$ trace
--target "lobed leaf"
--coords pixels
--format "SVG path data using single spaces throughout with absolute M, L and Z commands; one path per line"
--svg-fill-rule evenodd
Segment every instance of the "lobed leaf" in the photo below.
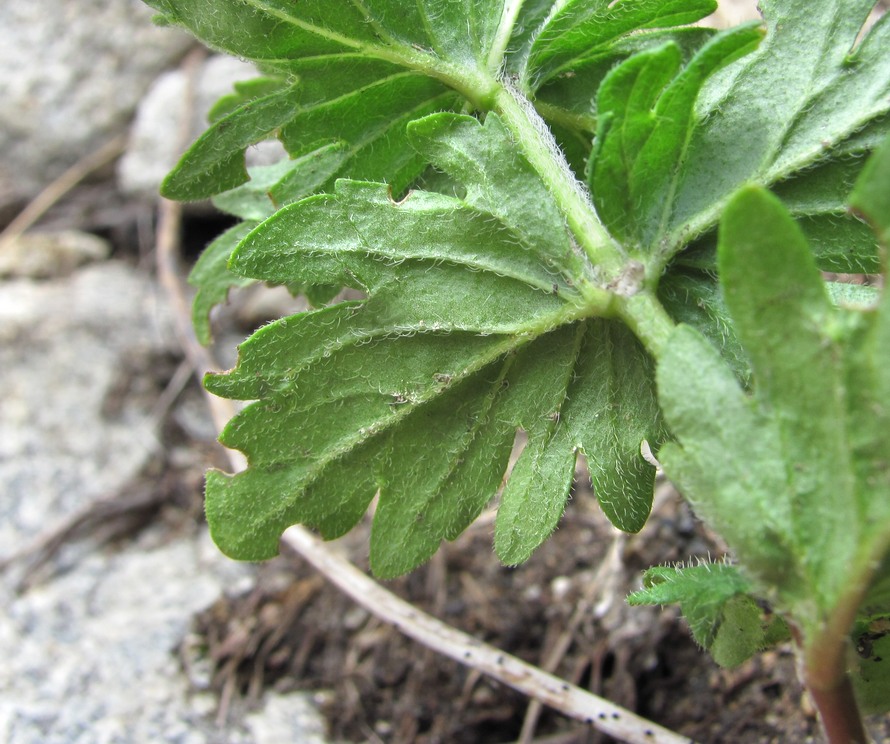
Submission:
M 601 56 L 604 50 L 630 34 L 645 30 L 685 25 L 699 20 L 716 10 L 716 2 L 711 0 L 619 0 L 615 3 L 605 0 L 571 0 L 553 4 L 549 14 L 531 41 L 524 75 L 533 90 L 549 79 L 592 57 Z
M 189 275 L 189 283 L 198 289 L 193 302 L 192 319 L 199 343 L 209 344 L 212 337 L 209 316 L 213 306 L 224 303 L 230 290 L 252 284 L 255 280 L 234 274 L 227 265 L 235 248 L 259 222 L 272 215 L 279 206 L 295 201 L 313 192 L 327 182 L 342 162 L 344 157 L 342 145 L 328 145 L 296 160 L 286 160 L 274 165 L 254 168 L 248 183 L 216 196 L 212 201 L 216 207 L 243 220 L 240 224 L 226 231 L 210 244 L 201 255 Z M 312 298 L 326 300 L 337 291 L 325 294 L 327 288 L 310 285 L 289 285 L 292 292 L 303 291 Z
M 425 157 L 463 185 L 463 197 L 416 190 L 397 203 L 383 184 L 338 181 L 333 194 L 310 197 L 283 208 L 250 233 L 234 251 L 229 266 L 239 274 L 283 284 L 349 284 L 367 292 L 368 298 L 285 319 L 264 327 L 243 344 L 235 371 L 206 379 L 208 390 L 223 396 L 256 401 L 231 422 L 221 440 L 246 453 L 251 467 L 237 476 L 214 475 L 208 480 L 207 512 L 214 538 L 224 551 L 239 558 L 258 559 L 274 554 L 281 531 L 297 521 L 314 527 L 330 538 L 343 533 L 359 519 L 379 487 L 381 493 L 371 537 L 371 567 L 381 576 L 397 575 L 427 559 L 444 539 L 453 539 L 474 519 L 500 486 L 517 429 L 525 430 L 529 440 L 505 489 L 496 526 L 496 548 L 506 562 L 522 560 L 553 530 L 569 494 L 577 451 L 587 455 L 596 494 L 610 518 L 623 529 L 639 529 L 650 509 L 654 471 L 638 453 L 642 438 L 657 443 L 661 437 L 649 358 L 629 331 L 612 322 L 586 318 L 584 265 L 574 253 L 559 211 L 494 114 L 483 124 L 470 117 L 440 113 L 411 125 L 408 135 Z
M 636 54 L 610 72 L 601 85 L 597 96 L 598 126 L 589 180 L 598 214 L 613 234 L 629 247 L 648 252 L 658 247 L 669 217 L 671 203 L 694 124 L 693 108 L 699 92 L 706 79 L 716 70 L 756 47 L 761 37 L 760 28 L 748 25 L 717 35 L 700 49 L 680 72 L 682 53 L 675 43 Z
M 712 78 L 705 87 L 698 108 L 697 123 L 690 142 L 670 220 L 671 244 L 712 225 L 732 193 L 741 185 L 752 181 L 766 186 L 795 176 L 801 189 L 806 181 L 821 182 L 825 168 L 838 159 L 869 151 L 873 146 L 874 136 L 864 137 L 860 132 L 885 132 L 890 120 L 890 58 L 884 51 L 890 41 L 890 18 L 885 16 L 857 43 L 863 22 L 874 5 L 873 0 L 831 1 L 817 4 L 768 0 L 760 4 L 770 30 L 760 49 Z M 835 208 L 842 206 L 845 193 L 833 203 Z
M 649 569 L 643 576 L 644 589 L 630 594 L 628 601 L 630 605 L 667 604 L 678 603 L 696 642 L 711 653 L 717 663 L 725 667 L 735 667 L 765 648 L 790 637 L 787 627 L 780 618 L 767 618 L 750 595 L 751 585 L 734 566 L 724 563 L 706 564 L 687 567 L 657 567 Z

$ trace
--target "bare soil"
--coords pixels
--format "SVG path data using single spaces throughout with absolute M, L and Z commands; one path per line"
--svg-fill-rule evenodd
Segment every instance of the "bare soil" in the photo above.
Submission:
M 491 551 L 491 527 L 485 520 L 413 574 L 390 583 L 392 590 L 442 619 L 540 667 L 554 662 L 554 648 L 568 646 L 555 665 L 556 673 L 699 742 L 803 742 L 820 741 L 814 711 L 802 696 L 790 647 L 770 651 L 734 670 L 721 670 L 695 646 L 676 611 L 627 607 L 623 597 L 638 586 L 640 572 L 651 565 L 713 555 L 716 548 L 666 485 L 659 496 L 658 511 L 640 535 L 619 538 L 601 515 L 591 493 L 579 489 L 557 533 L 521 568 L 500 567 Z M 258 585 L 247 594 L 222 600 L 196 619 L 196 628 L 217 668 L 213 683 L 227 705 L 237 695 L 256 700 L 266 686 L 316 691 L 334 739 L 358 742 L 494 744 L 519 740 L 530 701 L 517 693 L 422 648 L 353 605 L 297 559 L 285 556 L 265 566 Z M 582 744 L 612 742 L 610 738 L 556 713 L 544 711 L 534 727 L 527 727 L 527 741 Z M 367 548 L 364 534 L 354 534 L 343 548 L 358 557 Z M 609 573 L 596 570 L 605 561 Z

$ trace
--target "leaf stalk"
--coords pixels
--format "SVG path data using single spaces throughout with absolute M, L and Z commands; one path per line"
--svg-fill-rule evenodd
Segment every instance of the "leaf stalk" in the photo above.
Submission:
M 547 126 L 530 101 L 507 80 L 503 80 L 495 94 L 493 107 L 502 118 L 531 164 L 553 196 L 563 214 L 574 237 L 605 284 L 619 274 L 625 258 L 619 245 L 614 241 L 596 215 L 594 208 L 584 189 L 575 177 Z

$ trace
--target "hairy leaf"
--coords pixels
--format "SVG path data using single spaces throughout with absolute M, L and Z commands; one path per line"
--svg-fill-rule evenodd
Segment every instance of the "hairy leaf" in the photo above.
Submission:
M 737 553 L 761 592 L 774 593 L 779 605 L 813 633 L 851 587 L 869 575 L 890 540 L 890 472 L 885 455 L 890 448 L 890 410 L 886 405 L 890 342 L 887 292 L 878 310 L 842 310 L 832 304 L 803 234 L 775 197 L 751 187 L 732 200 L 721 224 L 719 263 L 726 304 L 753 370 L 754 396 L 749 398 L 715 351 L 700 335 L 683 326 L 674 333 L 658 369 L 659 393 L 667 420 L 680 445 L 666 445 L 658 455 L 670 477 L 680 485 L 701 515 L 717 528 Z
M 463 184 L 463 197 L 416 190 L 397 203 L 383 184 L 339 181 L 333 194 L 310 197 L 282 209 L 244 238 L 229 262 L 235 272 L 276 283 L 344 283 L 366 291 L 369 299 L 287 318 L 263 328 L 242 346 L 238 367 L 228 375 L 208 377 L 207 388 L 223 396 L 257 401 L 233 420 L 222 441 L 247 453 L 250 469 L 234 477 L 215 474 L 208 480 L 207 511 L 214 538 L 232 556 L 255 559 L 274 554 L 281 531 L 299 521 L 333 538 L 351 527 L 361 516 L 378 487 L 381 493 L 371 538 L 371 563 L 378 575 L 391 576 L 413 568 L 434 552 L 442 540 L 457 537 L 493 496 L 501 482 L 517 428 L 525 431 L 529 439 L 504 493 L 496 527 L 496 549 L 507 563 L 522 560 L 553 530 L 569 494 L 577 451 L 587 456 L 596 493 L 610 519 L 625 529 L 638 530 L 649 511 L 654 471 L 639 454 L 640 440 L 661 441 L 650 360 L 630 332 L 614 322 L 586 318 L 584 264 L 576 255 L 553 199 L 520 155 L 497 116 L 489 114 L 484 125 L 470 117 L 439 113 L 409 127 L 410 138 L 426 158 Z
M 647 252 L 657 248 L 670 214 L 671 203 L 694 123 L 693 108 L 701 86 L 715 70 L 755 47 L 762 36 L 757 26 L 746 26 L 717 35 L 700 50 L 679 73 L 682 57 L 679 47 L 673 43 L 635 55 L 609 73 L 599 90 L 597 100 L 599 120 L 590 176 L 590 184 L 599 214 L 612 233 L 626 245 Z
M 468 95 L 490 83 L 487 57 L 501 17 L 500 3 L 451 2 L 447 4 L 420 2 L 407 5 L 389 0 L 346 5 L 311 0 L 297 4 L 275 0 L 152 0 L 149 4 L 161 11 L 169 23 L 184 26 L 209 45 L 255 62 L 264 70 L 277 72 L 290 82 L 287 86 L 247 100 L 221 118 L 196 142 L 162 186 L 165 194 L 176 199 L 200 199 L 247 181 L 242 158 L 245 147 L 276 135 L 292 156 L 300 156 L 326 142 L 347 142 L 349 157 L 343 166 L 353 178 L 386 179 L 400 192 L 417 176 L 424 165 L 403 138 L 406 122 L 433 111 L 458 107 L 462 98 L 451 89 L 456 88 Z M 219 110 L 231 109 L 231 101 Z
M 211 243 L 197 261 L 189 277 L 189 283 L 198 289 L 193 304 L 192 318 L 198 340 L 204 344 L 210 343 L 212 334 L 209 322 L 209 314 L 213 307 L 224 302 L 230 290 L 252 284 L 255 280 L 234 274 L 227 265 L 234 249 L 259 222 L 272 215 L 277 208 L 310 194 L 327 182 L 342 162 L 344 157 L 342 145 L 329 145 L 296 160 L 286 160 L 274 165 L 254 168 L 248 183 L 216 196 L 212 202 L 220 209 L 245 221 L 228 230 Z M 336 292 L 324 287 L 290 284 L 289 288 L 294 292 L 303 291 L 313 299 L 327 300 Z
M 253 168 L 250 172 L 250 181 L 243 185 L 215 196 L 212 201 L 218 209 L 245 220 L 261 221 L 271 216 L 277 209 L 314 193 L 328 183 L 348 156 L 344 143 L 334 143 L 320 148 L 297 159 L 285 160 L 273 165 Z
M 601 56 L 604 50 L 630 34 L 644 30 L 683 25 L 699 20 L 716 9 L 716 2 L 711 0 L 619 0 L 615 3 L 605 0 L 571 0 L 552 4 L 552 9 L 531 43 L 524 75 L 533 90 L 546 80 L 579 64 L 592 57 Z
M 725 667 L 737 666 L 759 651 L 789 637 L 788 628 L 781 619 L 765 617 L 763 612 L 749 595 L 751 585 L 734 566 L 718 563 L 679 568 L 657 567 L 648 570 L 643 576 L 644 588 L 630 595 L 628 601 L 630 605 L 665 604 L 678 603 L 696 642 L 711 653 L 717 663 Z
M 669 42 L 674 44 L 680 50 L 684 66 L 704 44 L 715 34 L 715 30 L 701 27 L 683 27 L 670 29 L 635 33 L 607 46 L 595 56 L 586 57 L 550 79 L 534 92 L 535 107 L 550 121 L 569 128 L 586 139 L 585 163 L 590 153 L 590 136 L 595 133 L 597 125 L 597 92 L 607 74 L 620 63 L 636 53 L 660 47 Z M 585 171 L 582 166 L 577 172 Z
M 856 44 L 862 25 L 874 4 L 873 0 L 831 0 L 817 4 L 779 0 L 764 0 L 760 6 L 770 30 L 759 50 L 713 77 L 704 89 L 698 112 L 698 124 L 692 134 L 670 220 L 671 244 L 714 223 L 727 199 L 742 183 L 753 182 L 768 185 L 795 175 L 799 179 L 822 180 L 821 168 L 836 158 L 870 149 L 867 143 L 853 144 L 861 129 L 886 126 L 890 107 L 890 59 L 885 51 L 890 41 L 890 17 L 885 16 Z M 820 169 L 806 170 L 817 163 Z

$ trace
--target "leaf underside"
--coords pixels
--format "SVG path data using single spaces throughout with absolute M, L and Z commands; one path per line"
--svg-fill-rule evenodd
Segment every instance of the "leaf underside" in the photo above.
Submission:
M 585 317 L 579 288 L 584 269 L 548 192 L 531 173 L 495 114 L 482 124 L 470 117 L 440 113 L 412 124 L 408 136 L 425 157 L 464 185 L 463 198 L 416 190 L 397 203 L 382 185 L 340 181 L 333 194 L 315 196 L 281 209 L 242 240 L 231 259 L 233 271 L 276 283 L 343 283 L 366 291 L 368 299 L 287 318 L 262 329 L 242 346 L 238 367 L 227 375 L 207 378 L 208 390 L 227 397 L 256 401 L 230 423 L 221 441 L 247 453 L 251 468 L 235 477 L 212 473 L 207 488 L 208 519 L 216 542 L 231 556 L 256 560 L 276 553 L 279 534 L 292 523 L 310 524 L 327 537 L 341 535 L 360 519 L 378 488 L 381 492 L 371 537 L 371 567 L 382 577 L 405 572 L 428 558 L 443 540 L 457 537 L 495 495 L 502 481 L 517 429 L 527 433 L 527 443 L 502 494 L 495 536 L 496 551 L 507 564 L 521 562 L 553 531 L 569 495 L 577 452 L 586 455 L 596 494 L 608 517 L 624 530 L 639 530 L 650 510 L 654 470 L 639 454 L 641 440 L 661 441 L 649 358 L 630 332 L 615 322 Z

